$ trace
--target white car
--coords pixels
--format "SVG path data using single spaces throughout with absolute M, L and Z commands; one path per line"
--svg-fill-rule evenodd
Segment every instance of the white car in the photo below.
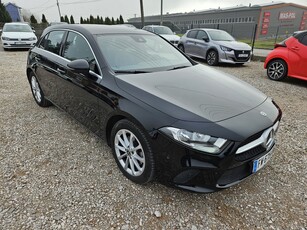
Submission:
M 152 32 L 156 34 L 158 34 L 176 46 L 178 45 L 180 38 L 179 36 L 174 34 L 174 33 L 169 27 L 163 26 L 153 25 L 149 25 L 151 26 L 145 26 L 141 29 Z
M 4 50 L 16 48 L 30 48 L 34 46 L 37 41 L 37 38 L 32 29 L 27 23 L 5 23 L 2 31 L 1 29 L 0 32 L 2 32 L 1 37 L 2 47 L 3 45 Z

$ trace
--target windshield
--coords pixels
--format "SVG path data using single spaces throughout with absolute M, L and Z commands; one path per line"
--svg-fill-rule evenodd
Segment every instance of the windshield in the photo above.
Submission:
M 164 71 L 192 66 L 191 62 L 182 54 L 178 50 L 158 36 L 151 34 L 111 34 L 107 35 L 96 35 L 97 41 L 101 51 L 107 61 L 113 70 L 118 73 L 127 71 L 132 73 Z
M 3 32 L 32 32 L 32 30 L 30 26 L 26 24 L 6 24 L 3 29 Z
M 167 27 L 162 27 L 162 26 L 160 27 L 153 27 L 154 33 L 159 34 L 173 34 L 172 30 L 171 29 Z
M 231 35 L 224 31 L 220 30 L 209 30 L 207 31 L 210 36 L 212 40 L 217 41 L 233 41 L 235 40 Z

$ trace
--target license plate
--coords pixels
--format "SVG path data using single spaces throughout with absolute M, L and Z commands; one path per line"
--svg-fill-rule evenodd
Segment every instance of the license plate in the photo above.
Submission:
M 26 44 L 26 42 L 15 42 L 16 45 L 21 45 Z
M 239 54 L 238 57 L 248 57 L 248 54 Z
M 253 166 L 252 173 L 255 173 L 265 166 L 269 160 L 270 160 L 272 155 L 272 151 L 270 151 L 270 152 L 258 159 L 254 161 L 253 162 Z

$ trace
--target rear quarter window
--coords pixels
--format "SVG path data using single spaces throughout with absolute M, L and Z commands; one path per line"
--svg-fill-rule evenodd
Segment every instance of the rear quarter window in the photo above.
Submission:
M 195 39 L 198 31 L 196 30 L 191 30 L 193 31 L 189 31 L 187 35 L 188 38 L 194 38 Z

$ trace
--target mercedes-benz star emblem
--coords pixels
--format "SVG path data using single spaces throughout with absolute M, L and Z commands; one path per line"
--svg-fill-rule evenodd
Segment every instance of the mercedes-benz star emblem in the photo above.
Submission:
M 261 115 L 266 117 L 267 115 L 265 112 L 261 111 L 260 113 Z

